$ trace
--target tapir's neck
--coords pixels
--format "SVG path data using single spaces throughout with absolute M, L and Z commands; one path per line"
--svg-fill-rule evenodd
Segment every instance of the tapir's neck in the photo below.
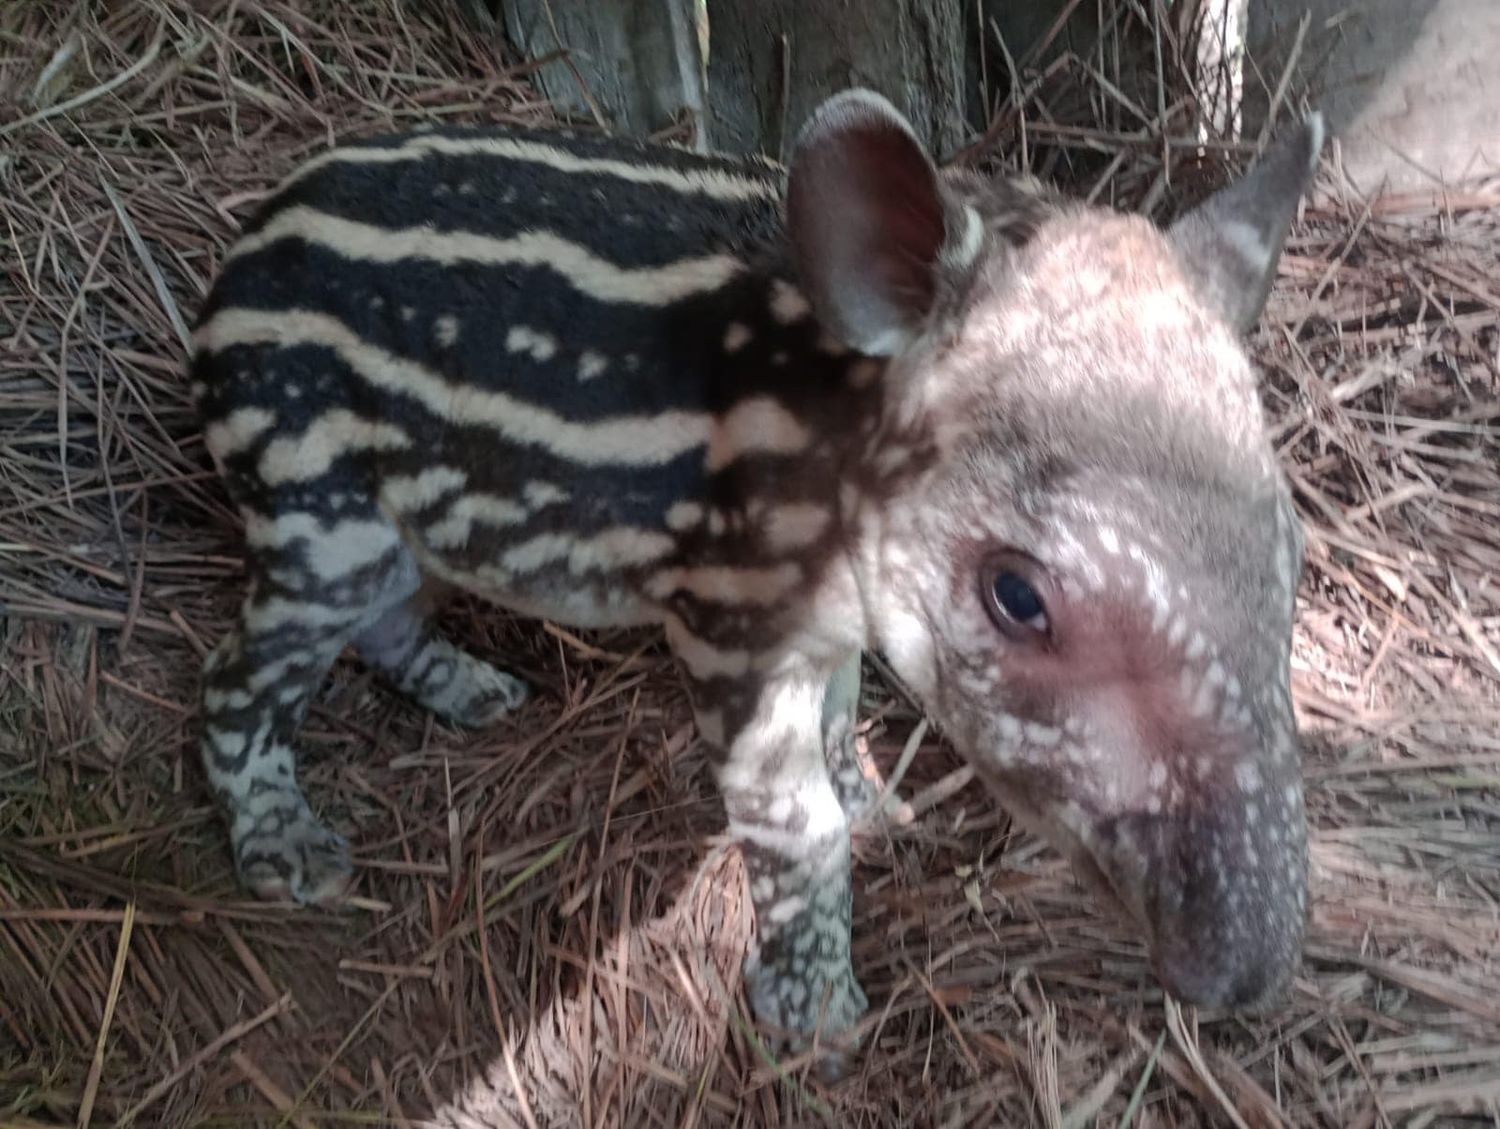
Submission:
M 673 324 L 657 325 L 645 336 L 663 353 L 651 372 L 641 371 L 640 391 L 657 400 L 681 398 L 685 409 L 710 413 L 713 423 L 701 489 L 707 500 L 731 500 L 746 508 L 793 496 L 843 512 L 857 499 L 875 501 L 899 489 L 931 454 L 912 422 L 895 409 L 885 359 L 859 356 L 822 329 L 780 251 L 774 244 L 752 258 L 744 271 L 724 286 L 681 303 L 661 315 Z M 692 387 L 671 387 L 668 366 L 691 374 Z
M 799 582 L 776 604 L 800 621 L 811 607 L 838 616 L 862 636 L 879 596 L 867 581 L 894 512 L 903 508 L 936 457 L 935 445 L 892 399 L 901 381 L 888 379 L 888 361 L 855 354 L 825 333 L 777 255 L 768 255 L 727 285 L 670 314 L 676 325 L 656 328 L 649 336 L 658 346 L 693 362 L 695 409 L 712 417 L 707 450 L 685 495 L 709 516 L 684 538 L 683 550 L 690 564 L 765 570 L 796 568 Z

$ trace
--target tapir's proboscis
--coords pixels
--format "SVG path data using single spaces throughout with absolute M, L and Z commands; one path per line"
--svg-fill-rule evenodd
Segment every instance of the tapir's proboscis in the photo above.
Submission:
M 860 652 L 878 649 L 1005 808 L 1051 841 L 1143 931 L 1163 986 L 1186 1003 L 1263 1008 L 1284 996 L 1298 960 L 1306 915 L 1306 833 L 1288 665 L 1303 536 L 1269 439 L 1243 337 L 1256 323 L 1322 140 L 1316 114 L 1286 134 L 1244 177 L 1169 226 L 1064 199 L 1029 182 L 937 167 L 888 101 L 858 89 L 826 101 L 804 126 L 786 166 L 556 132 L 440 127 L 353 143 L 310 160 L 275 192 L 232 247 L 195 330 L 192 375 L 209 448 L 244 519 L 249 589 L 237 622 L 205 664 L 205 768 L 226 809 L 239 876 L 257 894 L 315 904 L 341 897 L 354 875 L 345 840 L 320 823 L 298 785 L 292 741 L 310 699 L 345 646 L 420 704 L 461 727 L 493 724 L 527 699 L 525 684 L 436 634 L 417 595 L 427 578 L 478 594 L 507 609 L 577 627 L 660 624 L 681 667 L 749 878 L 758 934 L 744 971 L 758 1019 L 795 1037 L 848 1032 L 867 1008 L 851 959 L 850 825 L 874 800 L 853 739 Z

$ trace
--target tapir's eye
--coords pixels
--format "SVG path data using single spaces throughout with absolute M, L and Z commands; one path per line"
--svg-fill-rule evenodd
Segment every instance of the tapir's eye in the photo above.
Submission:
M 1049 636 L 1052 629 L 1044 594 L 1046 586 L 1035 563 L 1018 554 L 1003 553 L 989 561 L 982 575 L 986 607 L 994 621 L 1009 638 L 1021 642 Z

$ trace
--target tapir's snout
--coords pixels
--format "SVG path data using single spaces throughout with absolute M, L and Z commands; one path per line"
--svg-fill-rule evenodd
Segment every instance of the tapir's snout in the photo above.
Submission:
M 1305 917 L 1300 899 L 1278 906 L 1254 904 L 1257 899 L 1220 897 L 1215 905 L 1190 904 L 1186 911 L 1153 923 L 1153 966 L 1164 989 L 1181 1002 L 1207 1008 L 1259 1011 L 1274 1007 L 1285 999 L 1298 963 Z
M 1205 946 L 1189 938 L 1178 936 L 1161 943 L 1154 956 L 1155 971 L 1164 989 L 1181 1002 L 1205 1008 L 1230 1009 L 1254 1012 L 1274 1007 L 1286 997 L 1295 966 L 1295 959 L 1289 961 L 1279 947 L 1265 945 L 1237 948 Z
M 1153 963 L 1162 986 L 1179 1001 L 1202 1007 L 1257 1011 L 1277 1006 L 1287 995 L 1299 961 L 1306 924 L 1306 839 L 1299 792 L 1293 801 L 1285 791 L 1276 800 L 1286 807 L 1269 820 L 1266 803 L 1251 803 L 1235 812 L 1156 822 L 1151 834 L 1137 834 L 1136 841 L 1155 841 L 1145 849 L 1144 866 L 1130 866 L 1138 883 L 1126 898 L 1141 910 L 1150 940 Z
M 1201 1007 L 1258 1010 L 1276 1006 L 1287 992 L 1299 962 L 1307 919 L 1307 829 L 1296 741 L 1290 727 L 1265 727 L 1274 735 L 1268 742 L 1249 731 L 1211 742 L 1192 727 L 1105 725 L 1102 711 L 1087 721 L 1101 754 L 1075 754 L 1062 735 L 1052 746 L 1004 750 L 983 761 L 985 778 L 1004 803 L 1069 856 L 1078 875 L 1136 921 L 1145 936 L 1159 981 L 1178 1000 Z M 1104 750 L 1115 752 L 1114 775 L 1103 778 L 1047 771 L 1054 761 L 1105 764 Z

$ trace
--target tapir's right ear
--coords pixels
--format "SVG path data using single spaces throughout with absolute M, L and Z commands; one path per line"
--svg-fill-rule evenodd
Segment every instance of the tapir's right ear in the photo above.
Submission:
M 1203 297 L 1241 334 L 1248 333 L 1257 322 L 1274 279 L 1282 247 L 1301 196 L 1311 180 L 1323 142 L 1324 130 L 1321 114 L 1314 113 L 1270 148 L 1242 179 L 1217 193 L 1172 224 L 1168 235 Z
M 938 295 L 938 274 L 948 253 L 950 222 L 962 227 L 955 242 L 972 257 L 979 237 L 978 218 L 967 209 L 952 215 L 935 167 L 905 120 L 889 102 L 871 91 L 855 89 L 832 97 L 815 110 L 798 137 L 790 161 L 787 203 L 787 230 L 801 285 L 824 327 L 848 346 L 867 355 L 895 355 L 920 333 Z

